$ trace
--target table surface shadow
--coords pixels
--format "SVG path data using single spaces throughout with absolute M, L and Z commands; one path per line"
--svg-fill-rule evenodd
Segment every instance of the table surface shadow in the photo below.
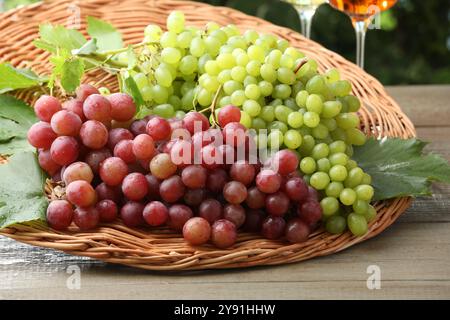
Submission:
M 57 251 L 25 245 L 5 237 L 0 237 L 0 299 L 356 299 L 450 299 L 450 185 L 433 184 L 434 196 L 416 199 L 404 215 L 383 233 L 376 237 L 336 254 L 288 265 L 231 270 L 221 270 L 186 272 L 153 272 L 104 263 L 93 259 L 68 255 Z M 450 161 L 450 86 L 409 86 L 386 88 L 415 124 L 420 138 L 430 142 L 427 149 L 441 154 Z M 380 273 L 380 289 L 375 289 L 370 279 L 375 270 Z

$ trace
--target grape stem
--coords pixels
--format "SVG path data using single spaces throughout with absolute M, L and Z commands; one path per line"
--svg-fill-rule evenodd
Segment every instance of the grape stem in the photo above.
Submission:
M 308 62 L 308 59 L 307 58 L 303 58 L 299 63 L 296 68 L 295 67 L 294 73 L 297 73 L 302 66 Z
M 213 115 L 211 121 L 212 119 L 212 123 L 213 127 L 220 127 L 217 122 L 215 114 L 215 109 L 217 102 L 219 96 L 223 85 L 220 85 L 215 94 L 213 100 L 211 104 L 208 108 L 203 109 L 198 112 L 203 113 L 209 110 L 210 110 L 212 115 Z

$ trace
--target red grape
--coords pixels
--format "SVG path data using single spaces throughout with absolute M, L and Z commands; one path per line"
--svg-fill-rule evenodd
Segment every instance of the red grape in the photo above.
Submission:
M 276 152 L 271 161 L 272 166 L 274 170 L 282 175 L 286 175 L 293 172 L 297 170 L 299 165 L 299 161 L 298 157 L 293 151 L 286 149 Z
M 80 137 L 83 144 L 89 148 L 94 149 L 99 149 L 103 147 L 107 144 L 108 140 L 108 130 L 103 123 L 95 120 L 88 120 L 81 126 L 80 133 Z
M 96 204 L 96 208 L 98 212 L 100 217 L 100 221 L 105 222 L 111 222 L 115 220 L 117 218 L 118 214 L 118 209 L 116 203 L 111 200 L 106 199 L 101 201 Z
M 109 149 L 113 150 L 116 145 L 116 144 L 123 140 L 133 140 L 134 136 L 133 135 L 129 130 L 122 128 L 114 128 L 109 131 L 108 138 L 108 145 Z
M 125 162 L 121 159 L 117 157 L 111 157 L 106 159 L 100 163 L 99 171 L 100 177 L 107 185 L 112 186 L 116 186 L 122 183 L 123 180 L 128 173 L 128 167 Z
M 201 245 L 205 243 L 210 239 L 211 233 L 211 227 L 208 221 L 200 217 L 195 217 L 190 219 L 184 224 L 183 229 L 183 235 L 184 239 L 192 245 Z
M 215 169 L 211 171 L 210 172 L 208 176 L 206 185 L 209 190 L 215 193 L 221 193 L 223 189 L 223 188 L 228 180 L 228 176 L 225 170 L 221 169 Z
M 94 173 L 98 173 L 99 171 L 100 163 L 104 160 L 112 156 L 111 150 L 104 148 L 101 149 L 91 151 L 87 154 L 85 158 L 85 162 L 90 166 Z
M 192 135 L 196 132 L 203 131 L 207 130 L 210 126 L 208 118 L 204 115 L 198 112 L 197 112 L 192 111 L 187 113 L 183 119 L 183 124 L 184 126 L 190 133 Z
M 259 209 L 265 207 L 266 195 L 262 192 L 256 187 L 252 187 L 248 189 L 246 201 L 247 206 L 252 209 Z
M 87 182 L 82 180 L 78 180 L 70 183 L 66 188 L 66 194 L 68 201 L 77 206 L 82 207 L 88 207 L 94 205 L 97 199 L 96 193 L 92 186 Z
M 156 141 L 166 140 L 170 138 L 171 130 L 170 124 L 167 120 L 160 117 L 154 117 L 148 121 L 146 129 L 148 135 L 149 135 Z
M 189 165 L 182 170 L 181 177 L 182 181 L 186 187 L 193 189 L 205 187 L 207 178 L 207 170 L 201 166 L 199 165 Z
M 82 230 L 87 230 L 95 228 L 98 224 L 100 220 L 100 215 L 96 207 L 92 207 L 84 208 L 79 207 L 75 209 L 74 214 L 73 220 L 76 225 Z
M 123 179 L 122 184 L 122 192 L 128 199 L 136 201 L 143 199 L 147 195 L 148 191 L 148 185 L 147 180 L 143 174 L 135 172 L 129 174 Z
M 224 219 L 228 220 L 234 223 L 237 229 L 238 228 L 239 228 L 244 224 L 246 217 L 245 209 L 240 205 L 232 204 L 228 204 L 224 207 L 223 214 Z
M 160 196 L 159 192 L 160 182 L 156 177 L 150 174 L 147 174 L 145 177 L 147 181 L 148 189 L 148 197 L 151 201 L 152 200 L 159 198 Z
M 92 120 L 96 120 L 100 122 L 105 123 L 111 121 L 111 105 L 107 98 L 99 94 L 92 94 L 86 98 L 83 104 L 83 111 L 87 119 Z
M 144 221 L 143 215 L 144 205 L 138 202 L 133 201 L 129 201 L 121 208 L 120 215 L 125 225 L 129 227 L 135 227 L 140 226 L 145 224 L 145 219 Z
M 169 209 L 169 224 L 171 228 L 177 231 L 181 231 L 182 230 L 184 225 L 187 221 L 193 217 L 193 213 L 192 211 L 188 206 L 179 204 L 174 204 L 176 205 L 172 205 Z
M 198 215 L 203 218 L 207 220 L 211 224 L 222 217 L 222 213 L 223 211 L 221 203 L 218 200 L 209 198 L 203 201 L 200 205 L 198 209 Z
M 231 181 L 227 183 L 226 183 L 223 189 L 223 195 L 226 200 L 230 203 L 235 204 L 239 204 L 245 201 L 245 200 L 247 196 L 247 189 L 243 183 L 236 181 Z
M 47 216 L 47 221 L 52 228 L 58 230 L 63 230 L 67 228 L 71 224 L 73 217 L 73 210 L 72 206 L 68 201 L 64 200 L 53 200 L 49 205 L 47 209 L 46 218 Z
M 319 200 L 319 194 L 317 190 L 310 186 L 308 186 L 308 194 L 306 200 L 307 201 L 313 201 L 318 202 Z
M 109 186 L 103 182 L 102 181 L 95 189 L 97 196 L 98 200 L 110 200 L 116 203 L 120 203 L 122 196 L 121 189 L 118 187 L 113 187 Z
M 166 202 L 173 203 L 177 201 L 182 198 L 185 192 L 185 187 L 183 183 L 182 182 L 180 177 L 176 175 L 174 175 L 161 182 L 159 190 L 160 195 L 162 199 Z
M 224 126 L 224 127 L 222 131 L 223 135 L 224 143 L 225 143 L 234 147 L 238 147 L 243 146 L 246 140 L 246 130 L 244 126 L 238 122 L 231 122 Z
M 283 189 L 288 196 L 292 201 L 301 202 L 305 200 L 307 198 L 308 194 L 308 186 L 304 180 L 300 177 L 293 177 L 289 179 L 288 179 L 285 184 Z
M 146 121 L 141 119 L 142 120 L 135 120 L 131 123 L 130 127 L 130 131 L 136 136 L 140 134 L 142 134 L 146 133 L 146 129 L 147 123 Z
M 184 140 L 178 140 L 177 139 L 170 149 L 170 157 L 173 163 L 180 167 L 183 167 L 189 165 L 193 163 L 194 155 L 194 147 L 191 142 Z
M 52 117 L 51 122 L 51 126 L 54 132 L 60 135 L 73 136 L 77 136 L 81 127 L 82 123 L 81 119 L 74 113 L 66 110 L 62 110 L 55 113 Z
M 218 113 L 218 117 L 217 117 L 219 125 L 223 128 L 226 124 L 233 122 L 239 122 L 241 117 L 240 109 L 233 105 L 228 105 L 221 108 Z
M 215 246 L 222 249 L 227 248 L 235 244 L 237 237 L 237 232 L 235 224 L 225 219 L 221 219 L 216 221 L 212 226 L 211 231 L 211 240 Z
M 283 216 L 289 209 L 290 201 L 288 197 L 285 193 L 279 191 L 275 193 L 267 195 L 265 203 L 266 207 L 266 211 L 270 214 L 276 216 Z
M 42 95 L 35 103 L 34 106 L 34 110 L 36 114 L 39 119 L 46 122 L 50 122 L 53 115 L 57 112 L 63 109 L 62 108 L 60 101 L 54 97 L 46 95 Z
M 300 219 L 298 218 L 294 218 L 287 223 L 285 233 L 286 238 L 289 242 L 294 243 L 299 243 L 303 242 L 307 240 L 310 232 L 310 230 L 307 224 Z
M 132 149 L 134 154 L 137 159 L 143 160 L 150 159 L 154 156 L 156 152 L 154 142 L 150 135 L 144 134 L 140 134 L 135 137 L 133 141 Z
M 87 97 L 93 94 L 98 94 L 99 92 L 95 87 L 89 84 L 81 84 L 75 91 L 77 99 L 82 100 L 80 101 L 85 101 Z
M 175 118 L 170 118 L 172 119 L 168 119 L 168 121 L 170 125 L 172 132 L 173 135 L 174 130 L 183 129 L 181 130 L 186 130 L 186 132 L 188 132 L 183 126 L 183 121 L 179 119 Z M 172 136 L 172 138 L 176 138 L 174 137 Z M 189 135 L 190 137 L 190 134 Z
M 38 160 L 39 164 L 41 168 L 45 170 L 50 176 L 54 175 L 57 171 L 61 169 L 61 166 L 52 160 L 50 150 L 41 150 L 39 151 Z
M 198 150 L 205 146 L 210 144 L 213 143 L 209 130 L 207 131 L 203 131 L 197 132 L 194 134 L 192 136 L 191 140 L 193 145 L 196 150 Z
M 186 191 L 183 199 L 186 204 L 192 207 L 196 207 L 200 205 L 203 200 L 207 198 L 207 193 L 205 189 L 188 189 Z
M 76 99 L 71 99 L 66 101 L 62 104 L 62 105 L 63 110 L 66 110 L 75 113 L 80 118 L 83 123 L 86 119 L 83 112 L 83 101 Z
M 218 147 L 218 149 L 222 159 L 222 163 L 224 167 L 228 167 L 234 163 L 236 159 L 237 153 L 233 147 L 227 144 L 223 144 Z
M 233 180 L 238 181 L 242 183 L 247 186 L 249 186 L 253 181 L 255 177 L 255 169 L 253 165 L 244 160 L 240 160 L 231 165 L 230 172 L 230 176 Z
M 54 141 L 57 137 L 57 135 L 52 129 L 49 123 L 45 122 L 38 122 L 33 124 L 28 131 L 27 135 L 28 141 L 31 145 L 37 148 L 49 149 Z
M 54 140 L 51 146 L 50 150 L 53 161 L 60 165 L 67 165 L 73 162 L 77 159 L 79 152 L 79 146 L 75 138 L 67 136 L 60 136 Z
M 93 179 L 94 176 L 92 170 L 88 164 L 84 162 L 75 162 L 66 167 L 65 169 L 62 178 L 66 185 L 68 185 L 72 182 L 78 180 L 83 180 L 89 183 L 91 183 Z
M 117 157 L 121 158 L 125 163 L 130 164 L 136 162 L 136 158 L 133 152 L 133 141 L 131 140 L 123 140 L 116 144 L 114 148 L 114 156 Z
M 243 229 L 249 232 L 259 232 L 261 229 L 263 221 L 266 215 L 265 215 L 264 211 L 260 210 L 250 210 L 246 212 L 246 217 Z
M 177 169 L 177 167 L 171 160 L 169 155 L 164 153 L 162 153 L 157 155 L 151 160 L 150 165 L 150 170 L 153 175 L 159 179 L 164 179 L 169 177 L 175 173 Z
M 201 155 L 202 165 L 206 168 L 211 170 L 217 168 L 222 164 L 223 164 L 222 156 L 218 149 L 212 144 L 208 144 L 210 145 L 207 145 L 201 149 Z
M 273 193 L 279 190 L 282 181 L 281 176 L 277 173 L 270 169 L 264 169 L 260 171 L 256 177 L 256 185 L 259 190 L 265 193 Z
M 302 221 L 303 221 L 309 225 L 311 225 L 319 221 L 322 217 L 322 209 L 320 203 L 316 201 L 308 201 L 299 206 L 298 209 L 298 215 Z
M 261 231 L 263 236 L 268 239 L 273 240 L 280 238 L 284 233 L 285 228 L 286 224 L 285 220 L 281 217 L 275 216 L 269 216 L 263 221 L 262 225 L 262 229 Z
M 128 94 L 120 93 L 114 93 L 109 95 L 107 99 L 109 100 L 111 107 L 111 116 L 113 120 L 124 122 L 132 119 L 136 111 L 136 106 L 132 98 Z
M 165 224 L 169 218 L 169 211 L 168 209 L 162 202 L 158 201 L 152 201 L 146 205 L 143 211 L 143 217 L 146 222 L 151 226 L 160 226 Z

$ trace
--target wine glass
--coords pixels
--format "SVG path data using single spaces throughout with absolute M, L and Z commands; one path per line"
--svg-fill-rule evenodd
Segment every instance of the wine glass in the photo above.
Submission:
M 310 38 L 311 22 L 317 8 L 323 3 L 327 2 L 327 0 L 282 0 L 293 5 L 299 15 L 301 24 L 301 32 L 306 38 Z
M 364 60 L 365 38 L 366 32 L 375 15 L 392 7 L 398 0 L 329 0 L 330 5 L 339 10 L 345 13 L 350 17 L 356 33 L 356 62 L 359 67 L 364 68 Z

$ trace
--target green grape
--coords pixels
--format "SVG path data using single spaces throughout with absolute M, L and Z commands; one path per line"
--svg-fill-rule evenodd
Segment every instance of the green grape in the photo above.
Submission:
M 263 49 L 259 46 L 255 45 L 251 45 L 247 50 L 247 53 L 249 57 L 251 60 L 255 60 L 261 63 L 264 62 L 265 54 Z
M 241 111 L 241 116 L 240 123 L 247 128 L 251 128 L 252 123 L 252 119 L 248 113 L 244 111 Z
M 326 85 L 325 79 L 320 75 L 316 75 L 315 77 L 314 75 L 311 79 L 310 78 L 306 84 L 306 90 L 311 94 L 319 94 L 325 91 Z
M 246 101 L 246 97 L 244 91 L 242 90 L 237 90 L 233 92 L 231 96 L 231 104 L 233 104 L 235 106 L 242 106 L 242 104 Z
M 256 100 L 260 97 L 261 93 L 258 85 L 256 84 L 250 84 L 246 86 L 244 92 L 245 92 L 245 96 L 249 99 Z
M 157 84 L 152 87 L 152 97 L 155 102 L 159 104 L 165 103 L 167 100 L 169 96 L 169 92 L 167 88 Z
M 350 213 L 347 218 L 347 221 L 348 227 L 354 236 L 362 236 L 367 232 L 368 228 L 366 219 L 362 216 L 355 213 Z
M 326 222 L 325 228 L 329 233 L 334 234 L 340 234 L 344 232 L 346 228 L 346 220 L 344 217 L 337 215 L 332 215 Z
M 232 79 L 239 82 L 243 82 L 246 76 L 247 76 L 247 72 L 245 68 L 241 66 L 236 66 L 231 69 L 230 75 Z
M 268 104 L 274 107 L 279 106 L 277 105 L 282 105 L 283 101 L 280 99 L 277 98 L 273 100 Z
M 331 136 L 333 140 L 339 140 L 346 141 L 347 137 L 345 132 L 346 131 L 340 128 L 337 128 L 331 132 L 330 133 Z
M 182 32 L 184 28 L 185 20 L 184 14 L 180 11 L 172 11 L 167 18 L 167 29 L 172 32 L 178 33 Z
M 329 154 L 329 148 L 327 144 L 323 143 L 318 143 L 320 144 L 315 145 L 312 150 L 312 157 L 317 160 L 322 158 L 326 158 Z
M 351 159 L 350 158 L 347 162 L 346 166 L 347 170 L 350 170 L 357 167 L 357 165 L 356 161 L 355 161 Z
M 349 188 L 344 188 L 341 192 L 339 196 L 340 201 L 345 205 L 349 206 L 353 204 L 356 200 L 356 193 L 353 189 Z
M 275 115 L 276 119 L 282 122 L 287 123 L 287 119 L 289 114 L 293 111 L 289 108 L 285 106 L 281 105 L 275 107 Z
M 369 201 L 373 198 L 374 192 L 374 190 L 372 186 L 366 184 L 362 184 L 357 186 L 356 185 L 355 189 L 358 199 L 365 201 Z
M 309 182 L 311 186 L 315 188 L 317 190 L 322 190 L 326 188 L 330 182 L 330 179 L 327 173 L 321 172 L 316 172 L 311 175 L 310 182 Z
M 282 52 L 280 50 L 274 49 L 276 50 L 272 50 L 267 56 L 266 59 L 266 63 L 271 65 L 276 69 L 280 67 L 280 61 L 282 56 Z
M 338 182 L 332 181 L 327 187 L 325 190 L 325 194 L 330 197 L 338 198 L 340 195 L 340 194 L 344 188 L 343 184 L 340 182 Z
M 295 99 L 294 100 L 295 102 L 297 96 L 300 91 L 304 90 L 304 86 L 302 82 L 298 81 L 292 85 L 292 90 L 291 97 Z M 298 108 L 298 103 L 296 102 L 297 106 Z
M 273 91 L 273 86 L 270 82 L 266 81 L 263 80 L 258 83 L 259 88 L 262 96 L 266 97 L 271 95 Z
M 189 91 L 195 88 L 196 86 L 197 85 L 193 82 L 185 82 L 181 85 L 180 92 L 182 96 L 183 96 Z
M 318 126 L 320 122 L 320 118 L 318 114 L 314 112 L 306 111 L 303 116 L 304 123 L 307 127 L 312 128 L 316 127 Z
M 223 84 L 223 88 L 224 92 L 228 95 L 230 95 L 234 92 L 238 90 L 242 90 L 243 88 L 243 84 L 233 80 L 229 80 Z
M 286 54 L 290 56 L 295 60 L 300 59 L 298 58 L 303 58 L 304 56 L 299 50 L 293 47 L 289 47 L 285 49 L 284 54 Z
M 232 104 L 231 101 L 231 97 L 229 96 L 225 96 L 220 99 L 219 104 L 220 107 L 224 107 L 224 106 Z
M 208 22 L 205 27 L 206 27 L 207 33 L 210 34 L 214 31 L 220 29 L 220 27 L 217 23 L 213 22 Z
M 231 71 L 229 70 L 223 70 L 218 74 L 217 78 L 220 83 L 223 84 L 228 81 L 232 79 L 231 75 Z
M 275 118 L 275 111 L 274 113 L 275 108 L 273 106 L 269 105 L 265 106 L 264 106 L 261 111 L 260 116 L 265 122 L 271 123 Z
M 298 150 L 299 151 L 301 155 L 310 155 L 315 145 L 315 140 L 311 135 L 305 134 L 304 134 L 299 130 L 303 137 L 303 139 L 302 144 Z
M 281 83 L 289 85 L 293 84 L 295 80 L 295 76 L 294 72 L 290 69 L 285 67 L 280 67 L 277 71 L 277 78 Z
M 346 154 L 342 152 L 337 152 L 339 153 L 334 153 L 329 156 L 329 159 L 332 166 L 339 165 L 346 166 L 347 162 L 348 162 L 349 158 Z M 331 144 L 330 146 L 330 153 L 331 151 Z
M 292 130 L 288 130 L 284 135 L 283 142 L 284 140 L 284 145 L 288 148 L 293 150 L 298 148 L 301 145 L 302 141 L 302 137 L 300 133 L 296 130 L 290 129 Z
M 300 128 L 303 124 L 303 115 L 299 112 L 295 111 L 288 114 L 287 121 L 288 125 L 293 128 Z
M 200 73 L 204 73 L 205 72 L 205 68 L 206 62 L 212 60 L 211 56 L 207 53 L 201 56 L 198 61 L 198 69 Z
M 217 56 L 220 50 L 221 45 L 220 41 L 216 38 L 211 36 L 209 36 L 204 39 L 206 50 L 210 55 L 214 57 Z
M 176 46 L 177 38 L 177 37 L 176 33 L 168 31 L 162 34 L 160 41 L 160 43 L 163 48 L 174 47 Z
M 153 113 L 156 115 L 167 119 L 173 117 L 175 113 L 173 106 L 169 104 L 161 104 L 154 107 L 153 108 Z
M 226 33 L 224 31 L 220 29 L 216 29 L 210 33 L 211 36 L 217 38 L 221 43 L 225 43 L 228 39 L 228 37 Z
M 202 84 L 204 88 L 211 92 L 216 92 L 220 86 L 220 84 L 216 77 L 214 76 L 208 76 L 204 84 Z
M 329 86 L 331 90 L 335 96 L 342 97 L 350 94 L 351 90 L 351 83 L 345 80 L 339 80 L 329 84 Z
M 346 179 L 348 172 L 347 174 L 347 169 L 342 165 L 338 164 L 332 166 L 329 172 L 330 177 L 332 181 L 342 182 L 343 181 Z
M 328 173 L 330 170 L 331 166 L 329 160 L 327 158 L 324 158 L 317 160 L 317 163 L 318 171 L 324 172 Z M 331 174 L 330 177 L 331 179 Z
M 354 212 L 358 214 L 364 215 L 367 211 L 369 207 L 369 205 L 366 201 L 360 200 L 359 199 L 355 201 L 352 206 Z
M 257 78 L 250 75 L 247 75 L 244 80 L 243 82 L 243 86 L 245 87 L 251 84 L 256 84 L 254 85 L 258 84 L 258 82 Z
M 340 74 L 338 70 L 334 68 L 333 68 L 331 69 L 330 69 L 325 72 L 325 76 L 328 83 L 332 83 L 337 81 L 340 80 Z
M 294 99 L 290 97 L 286 99 L 284 99 L 283 104 L 287 107 L 293 111 L 297 111 L 298 109 L 298 107 Z
M 301 159 L 300 163 L 300 167 L 301 171 L 305 174 L 311 174 L 315 172 L 316 170 L 316 161 L 311 157 L 305 157 Z
M 278 39 L 276 45 L 278 49 L 283 51 L 289 46 L 289 42 L 285 39 Z
M 152 100 L 152 90 L 150 86 L 147 85 L 143 87 L 140 90 L 141 95 L 144 101 L 148 101 L 147 102 Z
M 284 99 L 288 98 L 291 94 L 291 88 L 289 85 L 285 84 L 278 84 L 276 85 L 275 85 L 272 96 L 275 98 L 280 99 Z
M 186 113 L 184 111 L 180 110 L 179 110 L 175 112 L 175 118 L 182 120 L 185 117 Z
M 197 69 L 198 65 L 198 62 L 196 58 L 192 55 L 187 55 L 182 58 L 179 65 L 179 69 L 182 74 L 187 75 L 194 73 Z
M 365 184 L 370 185 L 372 183 L 372 179 L 370 175 L 366 173 L 364 173 L 363 178 L 361 182 L 361 184 Z
M 301 79 L 305 77 L 306 77 L 306 75 L 312 71 L 311 66 L 309 63 L 306 63 L 300 67 L 296 73 L 296 77 L 297 79 Z
M 264 129 L 266 128 L 266 124 L 264 120 L 258 117 L 252 119 L 252 123 L 251 127 L 255 129 L 256 130 Z
M 329 136 L 329 132 L 328 128 L 324 125 L 320 123 L 318 125 L 311 130 L 313 137 L 317 139 L 324 139 Z
M 219 66 L 223 69 L 230 69 L 236 65 L 235 59 L 231 53 L 222 53 L 217 56 L 216 60 Z
M 201 88 L 198 93 L 197 96 L 197 100 L 200 105 L 204 107 L 211 105 L 213 98 L 213 94 L 209 91 L 204 88 Z
M 260 71 L 261 77 L 265 80 L 272 83 L 276 81 L 277 79 L 277 73 L 275 69 L 271 64 L 267 63 L 266 63 L 261 66 Z
M 205 63 L 205 71 L 210 75 L 218 75 L 220 71 L 220 65 L 216 62 L 218 61 L 213 60 L 210 60 Z
M 329 146 L 330 150 L 330 154 L 342 153 L 345 152 L 346 145 L 344 141 L 343 141 L 340 140 L 332 142 Z
M 298 92 L 295 99 L 298 106 L 301 107 L 306 107 L 306 102 L 309 95 L 307 91 L 306 90 L 302 90 Z
M 365 213 L 364 216 L 366 220 L 368 223 L 374 220 L 377 214 L 377 213 L 374 207 L 370 205 L 368 205 L 368 209 Z
M 280 147 L 283 143 L 283 137 L 284 139 L 283 133 L 279 130 L 272 130 L 269 134 L 267 143 L 270 148 L 273 149 L 279 149 Z
M 365 144 L 365 143 L 367 139 L 366 135 L 363 132 L 356 128 L 351 128 L 346 130 L 347 140 L 350 144 L 359 146 Z
M 182 109 L 186 111 L 193 109 L 193 107 L 195 95 L 194 89 L 192 89 L 188 91 L 184 94 L 181 100 L 182 104 Z
M 149 39 L 147 40 L 153 41 L 157 41 L 161 38 L 162 34 L 163 33 L 161 28 L 157 25 L 148 25 L 144 30 L 144 36 Z
M 336 120 L 339 127 L 345 130 L 346 129 L 354 128 L 359 126 L 360 121 L 358 115 L 355 113 L 341 113 L 336 116 Z
M 261 64 L 259 61 L 255 60 L 250 60 L 246 66 L 246 70 L 248 74 L 254 77 L 256 77 L 260 75 Z
M 173 106 L 174 109 L 176 110 L 180 109 L 182 104 L 181 105 L 181 100 L 178 96 L 174 95 L 170 95 L 168 99 L 168 103 Z
M 322 100 L 319 95 L 315 94 L 311 94 L 307 97 L 306 104 L 306 109 L 311 112 L 313 112 L 319 114 L 321 113 L 323 108 L 323 104 Z
M 342 108 L 342 103 L 338 101 L 327 101 L 323 103 L 322 117 L 327 118 L 333 118 L 337 116 L 340 112 Z
M 359 99 L 356 97 L 352 95 L 348 95 L 343 98 L 346 103 L 347 103 L 348 107 L 348 112 L 357 112 L 360 108 L 361 104 Z
M 324 197 L 320 202 L 321 208 L 322 206 L 323 215 L 326 219 L 327 218 L 335 214 L 339 209 L 339 203 L 337 199 L 333 197 Z
M 236 62 L 238 66 L 240 66 L 245 67 L 249 62 L 250 61 L 246 52 L 242 53 L 241 53 L 236 56 Z
M 181 54 L 179 50 L 175 48 L 171 47 L 165 47 L 161 52 L 161 60 L 166 63 L 173 64 L 174 64 L 180 61 L 181 58 Z
M 173 80 L 172 75 L 168 68 L 161 64 L 156 69 L 154 73 L 155 78 L 158 84 L 159 84 L 165 87 L 170 87 L 172 84 Z
M 248 113 L 250 117 L 255 117 L 259 115 L 261 111 L 261 106 L 256 101 L 252 100 L 246 100 L 243 104 L 243 110 L 247 113 Z
M 352 145 L 347 144 L 346 146 L 346 150 L 345 153 L 350 157 L 354 156 L 353 155 L 353 149 Z M 346 142 L 348 142 L 347 140 Z
M 282 68 L 286 68 L 291 70 L 294 66 L 294 60 L 291 56 L 286 54 L 282 54 L 281 58 L 280 59 L 280 67 Z
M 243 35 L 246 41 L 250 43 L 254 43 L 259 37 L 259 35 L 256 31 L 252 30 L 247 30 Z
M 187 31 L 184 31 L 177 36 L 177 46 L 184 49 L 190 48 L 189 47 L 192 40 L 192 36 L 191 32 Z
M 133 78 L 138 88 L 138 89 L 142 89 L 143 87 L 148 86 L 148 80 L 146 76 L 142 73 L 138 73 L 134 75 Z
M 364 173 L 362 169 L 358 167 L 356 167 L 349 170 L 347 178 L 345 180 L 344 184 L 346 187 L 353 188 L 359 185 L 360 184 Z
M 192 40 L 189 47 L 190 53 L 195 57 L 200 57 L 204 54 L 206 50 L 206 46 L 202 38 L 200 37 L 196 37 L 192 39 Z
M 233 36 L 229 38 L 227 42 L 228 44 L 235 48 L 245 49 L 247 46 L 246 41 L 240 36 Z
M 324 125 L 328 130 L 330 133 L 330 131 L 334 131 L 337 127 L 337 124 L 335 119 L 330 119 L 322 118 L 320 123 Z

